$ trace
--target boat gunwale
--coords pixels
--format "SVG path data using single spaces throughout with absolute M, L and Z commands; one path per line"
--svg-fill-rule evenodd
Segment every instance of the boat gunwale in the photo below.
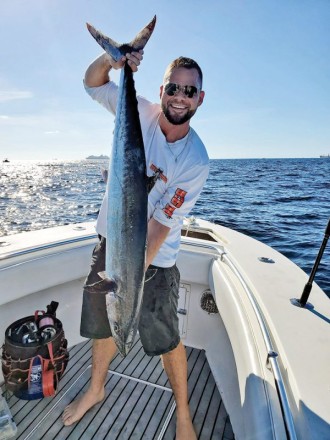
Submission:
M 0 261 L 4 261 L 10 259 L 20 257 L 31 254 L 41 252 L 45 250 L 48 250 L 81 242 L 85 242 L 90 240 L 94 240 L 97 238 L 97 234 L 89 234 L 91 235 L 81 236 L 76 238 L 66 239 L 60 241 L 56 241 L 48 244 L 42 244 L 27 248 L 20 251 L 16 251 L 8 252 L 0 256 Z
M 271 366 L 277 393 L 280 403 L 284 422 L 289 440 L 294 440 L 297 438 L 295 432 L 292 414 L 286 389 L 283 379 L 278 361 L 281 355 L 275 351 L 270 336 L 270 330 L 267 324 L 264 316 L 256 299 L 239 270 L 227 253 L 225 247 L 218 242 L 215 243 L 209 240 L 200 238 L 194 238 L 187 236 L 181 236 L 181 245 L 198 248 L 200 253 L 203 248 L 202 253 L 211 257 L 215 260 L 220 260 L 227 263 L 239 281 L 251 304 L 259 325 L 268 355 L 267 360 Z M 86 242 L 97 239 L 97 233 L 91 233 L 93 234 L 83 235 L 73 238 L 66 238 L 49 243 L 40 244 L 21 250 L 17 250 L 0 255 L 0 261 L 1 263 L 11 259 L 23 257 L 28 255 L 71 245 L 85 245 Z M 198 232 L 205 232 L 206 237 L 213 231 L 209 228 L 205 228 L 198 226 Z
M 270 335 L 271 333 L 263 313 L 254 295 L 237 267 L 228 254 L 225 252 L 220 256 L 221 260 L 228 265 L 237 278 L 247 296 L 252 307 L 258 322 L 265 345 L 267 353 L 267 362 L 270 366 L 272 371 L 276 387 L 277 394 L 279 398 L 282 413 L 286 430 L 287 438 L 291 440 L 296 440 L 297 436 L 295 430 L 292 413 L 286 388 L 283 378 L 278 360 L 282 359 L 281 358 L 279 351 L 275 349 Z

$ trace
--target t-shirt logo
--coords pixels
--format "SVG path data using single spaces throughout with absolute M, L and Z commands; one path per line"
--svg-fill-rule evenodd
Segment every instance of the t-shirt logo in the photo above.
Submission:
M 171 200 L 171 202 L 176 208 L 180 208 L 184 202 L 185 196 L 187 193 L 187 192 L 179 188 L 178 187 L 174 195 Z
M 155 174 L 157 179 L 161 179 L 162 180 L 166 183 L 167 183 L 167 177 L 163 174 L 163 170 L 162 169 L 157 167 L 156 165 L 152 164 L 151 163 L 150 168 Z
M 163 210 L 165 214 L 168 218 L 172 218 L 174 212 L 176 208 L 180 208 L 184 202 L 187 192 L 179 188 L 177 188 L 174 195 L 171 200 L 171 203 L 167 203 L 165 207 Z

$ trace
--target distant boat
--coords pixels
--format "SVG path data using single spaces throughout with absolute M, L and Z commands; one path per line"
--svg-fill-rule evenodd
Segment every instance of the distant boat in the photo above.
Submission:
M 328 155 L 320 155 L 320 158 L 330 158 L 330 154 L 326 154 Z
M 100 160 L 101 159 L 109 159 L 109 156 L 105 155 L 97 155 L 99 156 L 93 155 L 89 155 L 91 156 L 86 157 L 86 159 Z
M 7 158 L 3 160 L 3 163 L 9 163 L 10 162 L 9 159 L 7 159 Z

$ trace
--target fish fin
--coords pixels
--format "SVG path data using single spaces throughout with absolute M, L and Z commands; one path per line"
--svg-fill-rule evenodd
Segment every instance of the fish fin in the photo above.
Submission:
M 131 43 L 127 44 L 119 44 L 115 41 L 105 35 L 101 32 L 95 29 L 91 24 L 87 23 L 87 27 L 89 31 L 94 38 L 98 43 L 116 62 L 120 60 L 122 56 L 133 51 L 137 51 L 143 49 L 150 37 L 154 29 L 156 21 L 156 16 L 154 16 L 150 23 L 139 32 L 137 36 L 133 39 Z
M 104 291 L 112 292 L 116 292 L 116 291 L 118 287 L 117 283 L 114 279 L 110 278 L 108 278 L 105 271 L 101 271 L 103 272 L 97 272 L 101 279 L 102 280 L 97 283 L 94 284 L 101 284 Z
M 155 175 L 151 175 L 153 176 L 147 176 L 147 191 L 149 195 L 150 192 L 154 186 L 157 180 L 157 176 Z
M 99 277 L 103 280 L 107 278 L 107 276 L 105 271 L 101 271 L 99 272 L 98 273 Z
M 158 270 L 159 269 L 148 269 L 145 276 L 145 283 L 151 280 L 156 274 Z

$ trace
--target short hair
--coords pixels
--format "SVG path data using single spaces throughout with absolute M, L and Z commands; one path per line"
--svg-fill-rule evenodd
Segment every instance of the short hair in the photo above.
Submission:
M 177 58 L 170 63 L 167 68 L 164 75 L 164 83 L 166 82 L 174 69 L 182 67 L 184 68 L 191 69 L 195 69 L 197 70 L 200 82 L 200 86 L 202 89 L 203 75 L 202 71 L 201 69 L 197 62 L 190 58 L 181 56 Z

